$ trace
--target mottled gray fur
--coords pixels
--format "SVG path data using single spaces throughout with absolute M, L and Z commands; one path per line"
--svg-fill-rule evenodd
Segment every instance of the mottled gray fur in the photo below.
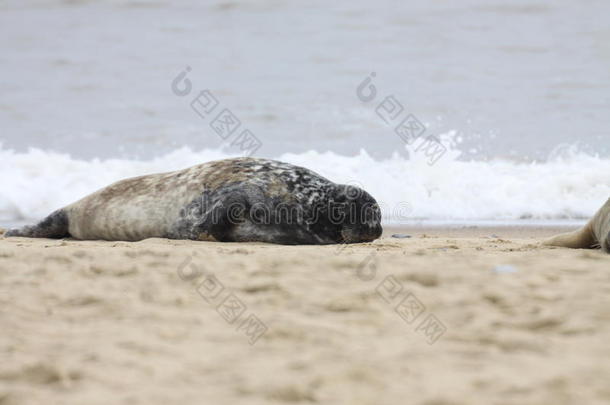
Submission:
M 362 242 L 374 240 L 381 235 L 380 212 L 377 203 L 370 195 L 361 189 L 336 184 L 305 168 L 267 159 L 237 158 L 205 163 L 175 172 L 148 175 L 119 181 L 53 213 L 39 224 L 8 232 L 6 236 L 17 236 L 57 238 L 70 236 L 77 239 L 93 239 L 134 241 L 154 237 L 181 239 L 226 241 L 257 241 L 290 244 L 317 244 Z

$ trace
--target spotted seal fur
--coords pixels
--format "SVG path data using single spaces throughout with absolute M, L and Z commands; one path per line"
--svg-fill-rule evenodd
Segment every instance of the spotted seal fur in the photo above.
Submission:
M 607 253 L 610 253 L 610 200 L 609 198 L 599 210 L 585 226 L 575 231 L 554 236 L 543 243 L 546 245 L 573 248 L 600 248 Z
M 147 175 L 123 180 L 110 185 L 52 213 L 38 224 L 7 232 L 6 236 L 57 238 L 71 237 L 83 240 L 112 240 L 135 241 L 153 237 L 180 239 L 222 241 L 255 241 L 285 244 L 324 244 L 366 242 L 378 238 L 382 233 L 380 208 L 374 198 L 358 187 L 336 184 L 308 169 L 272 160 L 252 158 L 236 158 L 210 162 L 173 172 Z

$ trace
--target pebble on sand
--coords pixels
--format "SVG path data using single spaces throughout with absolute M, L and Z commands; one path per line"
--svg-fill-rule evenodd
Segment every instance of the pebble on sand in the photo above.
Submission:
M 511 265 L 499 265 L 494 267 L 493 272 L 496 273 L 502 274 L 509 273 L 515 273 L 518 271 L 517 268 Z

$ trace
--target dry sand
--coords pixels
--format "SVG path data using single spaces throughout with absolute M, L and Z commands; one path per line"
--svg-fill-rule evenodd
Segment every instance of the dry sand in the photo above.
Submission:
M 547 228 L 469 228 L 401 229 L 413 237 L 395 240 L 387 233 L 375 243 L 345 246 L 280 246 L 261 244 L 228 244 L 152 239 L 134 243 L 13 238 L 0 240 L 0 404 L 280 404 L 287 403 L 356 404 L 610 404 L 610 256 L 597 251 L 541 247 L 538 240 L 556 230 Z

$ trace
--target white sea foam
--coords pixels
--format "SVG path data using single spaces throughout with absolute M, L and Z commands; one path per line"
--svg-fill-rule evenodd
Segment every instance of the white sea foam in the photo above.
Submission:
M 311 151 L 299 154 L 283 154 L 276 159 L 307 167 L 336 182 L 359 185 L 371 193 L 380 203 L 386 224 L 421 220 L 464 222 L 490 221 L 583 219 L 591 215 L 610 195 L 610 160 L 575 152 L 558 153 L 546 163 L 522 163 L 503 160 L 483 161 L 462 161 L 457 158 L 459 152 L 451 150 L 433 165 L 429 165 L 425 157 L 412 152 L 410 160 L 397 155 L 382 161 L 374 160 L 364 149 L 358 155 L 344 156 L 331 152 Z M 0 221 L 7 223 L 40 219 L 49 213 L 119 179 L 150 173 L 175 170 L 207 161 L 229 157 L 227 153 L 217 150 L 194 151 L 184 147 L 152 160 L 98 159 L 87 161 L 72 158 L 68 155 L 36 149 L 21 154 L 0 147 Z

